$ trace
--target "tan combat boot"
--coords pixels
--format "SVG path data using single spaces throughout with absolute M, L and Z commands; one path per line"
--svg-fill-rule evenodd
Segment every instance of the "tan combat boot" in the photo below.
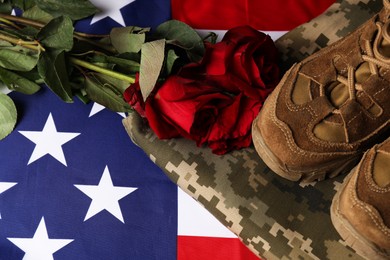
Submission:
M 252 132 L 255 148 L 265 163 L 276 173 L 288 180 L 309 182 L 335 176 L 343 172 L 347 172 L 356 165 L 364 152 L 376 144 L 381 142 L 390 135 L 390 27 L 389 23 L 390 5 L 389 0 L 383 0 L 384 6 L 381 11 L 349 35 L 335 43 L 321 50 L 299 63 L 294 65 L 285 75 L 277 87 L 267 99 L 257 118 L 253 122 Z
M 390 259 L 390 138 L 383 143 L 375 146 L 366 153 L 364 155 L 360 163 L 351 172 L 346 178 L 343 184 L 334 197 L 331 209 L 331 219 L 336 229 L 349 246 L 353 248 L 357 253 L 370 260 L 379 259 Z

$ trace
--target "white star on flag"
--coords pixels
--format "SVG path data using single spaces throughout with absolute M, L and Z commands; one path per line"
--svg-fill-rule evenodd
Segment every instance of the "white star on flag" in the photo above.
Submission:
M 18 183 L 4 182 L 0 182 L 0 194 L 4 192 L 17 184 Z M 1 218 L 1 212 L 0 214 L 0 220 Z
M 93 24 L 107 17 L 109 17 L 115 21 L 123 26 L 126 26 L 124 19 L 120 10 L 121 9 L 134 1 L 135 0 L 116 0 L 112 1 L 102 0 L 90 0 L 92 4 L 96 6 L 97 8 L 101 10 L 102 11 L 94 15 L 92 19 L 91 24 Z
M 96 114 L 105 109 L 106 107 L 95 102 L 94 101 L 92 108 L 90 112 L 89 117 L 91 117 Z M 117 113 L 124 118 L 126 118 L 126 114 L 124 113 Z
M 33 237 L 31 238 L 6 238 L 10 241 L 25 252 L 23 260 L 53 260 L 53 254 L 74 240 L 72 239 L 49 239 L 45 222 L 43 216 L 37 228 Z
M 4 182 L 0 182 L 0 194 L 4 192 L 17 184 L 18 183 Z
M 79 135 L 81 133 L 77 133 L 57 132 L 57 131 L 52 115 L 50 113 L 42 131 L 18 131 L 23 135 L 31 141 L 35 143 L 36 145 L 30 158 L 28 164 L 29 164 L 39 159 L 47 154 L 53 155 L 52 156 L 64 165 L 67 166 L 65 157 L 61 146 Z
M 90 206 L 84 220 L 85 221 L 97 214 L 105 209 L 123 223 L 124 223 L 123 215 L 122 214 L 119 203 L 119 200 L 131 193 L 135 191 L 138 188 L 128 187 L 119 187 L 113 185 L 109 170 L 107 166 L 106 166 L 102 176 L 98 185 L 73 185 L 85 194 L 92 199 Z

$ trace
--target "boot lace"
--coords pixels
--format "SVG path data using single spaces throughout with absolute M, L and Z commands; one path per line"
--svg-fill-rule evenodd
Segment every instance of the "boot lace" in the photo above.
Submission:
M 366 50 L 366 54 L 362 54 L 362 59 L 369 64 L 370 73 L 375 75 L 379 75 L 379 68 L 390 69 L 390 58 L 383 55 L 380 51 L 380 45 L 384 40 L 390 43 L 390 35 L 388 31 L 390 24 L 390 20 L 383 24 L 377 21 L 376 25 L 378 29 L 377 34 L 372 47 L 370 42 L 368 40 L 365 44 Z M 341 75 L 337 75 L 337 80 L 348 87 L 350 99 L 356 99 L 356 95 L 357 91 L 362 91 L 362 85 L 356 82 L 355 73 L 355 67 L 348 65 L 347 78 Z M 390 10 L 390 4 L 388 1 L 384 1 L 387 5 Z

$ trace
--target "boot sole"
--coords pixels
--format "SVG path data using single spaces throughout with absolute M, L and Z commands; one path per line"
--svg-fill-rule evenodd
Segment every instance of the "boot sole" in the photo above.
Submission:
M 332 178 L 349 171 L 357 164 L 361 156 L 357 154 L 353 156 L 348 160 L 338 161 L 322 165 L 323 166 L 313 169 L 309 169 L 305 168 L 296 170 L 286 170 L 283 163 L 275 156 L 265 143 L 260 131 L 257 126 L 257 122 L 259 117 L 256 117 L 252 125 L 252 137 L 255 149 L 265 164 L 274 172 L 280 176 L 291 181 L 299 181 L 302 183 L 308 183 L 316 181 L 320 181 L 328 178 Z
M 340 196 L 345 187 L 351 178 L 352 174 L 349 174 L 345 179 L 339 189 L 336 193 L 332 201 L 331 209 L 330 213 L 332 223 L 335 228 L 347 245 L 356 251 L 356 253 L 367 259 L 374 260 L 386 260 L 390 259 L 390 252 L 384 252 L 374 244 L 366 239 L 356 231 L 346 218 L 341 214 L 339 207 L 340 200 Z M 351 172 L 357 169 L 355 167 Z

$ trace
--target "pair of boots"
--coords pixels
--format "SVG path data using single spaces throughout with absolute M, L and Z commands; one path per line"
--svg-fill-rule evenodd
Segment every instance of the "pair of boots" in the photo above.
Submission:
M 267 99 L 260 113 L 253 123 L 252 134 L 256 150 L 265 163 L 277 174 L 290 180 L 308 182 L 320 180 L 350 171 L 343 184 L 334 197 L 331 209 L 331 218 L 336 229 L 346 242 L 350 246 L 358 253 L 368 259 L 390 259 L 390 71 L 390 0 L 383 0 L 384 7 L 381 11 L 348 36 L 318 52 L 292 67 L 285 75 L 277 87 Z

